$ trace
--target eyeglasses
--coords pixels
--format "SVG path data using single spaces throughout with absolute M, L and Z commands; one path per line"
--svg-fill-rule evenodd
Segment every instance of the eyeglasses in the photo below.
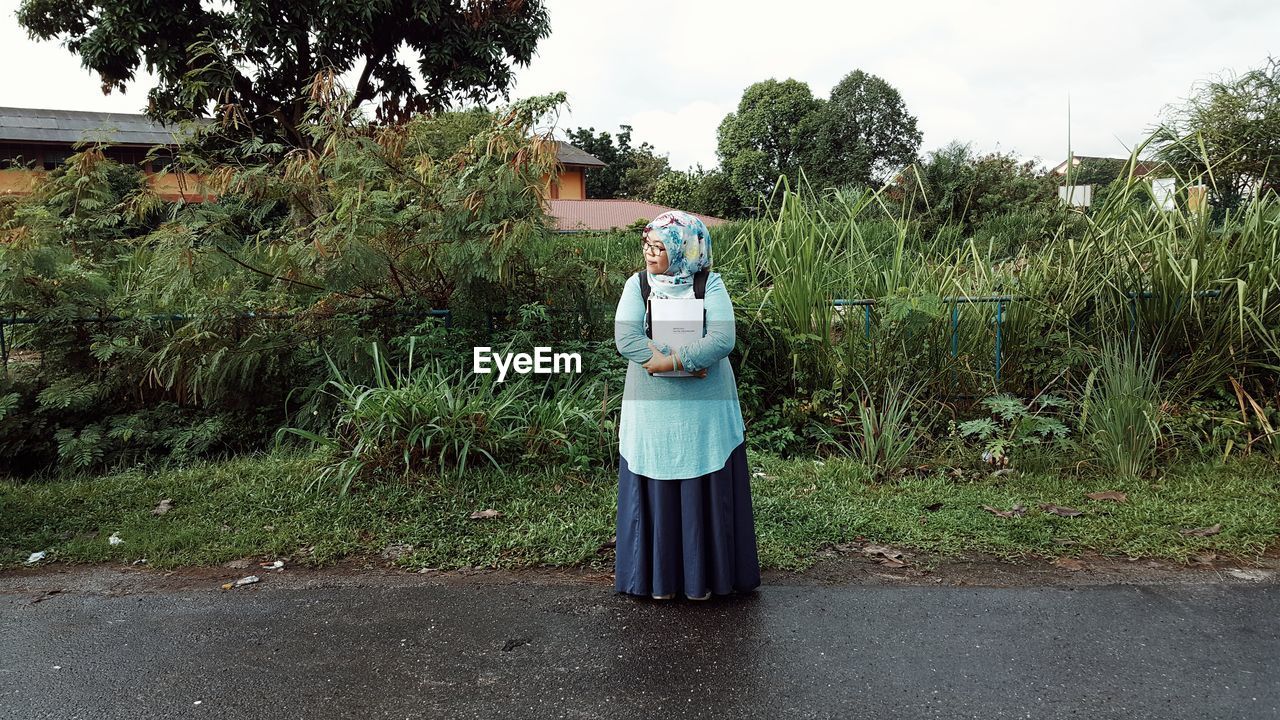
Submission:
M 648 243 L 642 242 L 643 253 L 657 255 L 665 251 L 665 245 L 660 243 Z

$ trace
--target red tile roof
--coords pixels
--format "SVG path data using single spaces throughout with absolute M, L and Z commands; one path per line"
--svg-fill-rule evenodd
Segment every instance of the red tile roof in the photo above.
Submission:
M 548 212 L 556 221 L 556 229 L 560 231 L 605 231 L 615 228 L 625 228 L 640 219 L 650 220 L 660 214 L 675 209 L 643 201 L 622 199 L 586 199 L 582 200 L 547 200 Z M 709 227 L 726 223 L 724 219 L 691 212 Z

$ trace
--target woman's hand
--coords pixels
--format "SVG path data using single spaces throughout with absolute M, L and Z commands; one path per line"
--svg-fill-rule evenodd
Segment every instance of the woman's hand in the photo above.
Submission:
M 652 354 L 651 358 L 642 365 L 651 374 L 670 371 L 674 369 L 674 360 L 673 356 L 663 354 L 659 348 L 651 341 L 648 344 Z
M 667 372 L 675 370 L 675 362 L 674 353 L 670 355 L 663 354 L 660 350 L 653 342 L 649 342 L 649 347 L 652 353 L 651 358 L 642 365 L 651 375 L 660 372 Z M 707 375 L 707 371 L 705 368 L 697 371 L 691 371 L 692 376 L 704 379 Z

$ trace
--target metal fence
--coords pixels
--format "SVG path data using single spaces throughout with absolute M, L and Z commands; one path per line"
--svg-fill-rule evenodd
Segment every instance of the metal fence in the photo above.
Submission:
M 11 346 L 6 330 L 7 326 L 30 325 L 38 324 L 46 321 L 39 318 L 15 316 L 0 317 L 0 366 L 7 370 L 9 362 Z M 134 320 L 184 322 L 198 318 L 198 315 L 176 314 L 161 314 L 139 317 L 108 315 L 76 319 L 77 323 L 114 323 Z M 385 316 L 404 315 L 415 317 L 442 317 L 446 328 L 452 327 L 452 312 L 447 309 L 433 309 L 426 311 L 410 311 L 399 313 L 386 313 Z M 251 311 L 228 317 L 232 319 L 247 320 L 286 320 L 298 318 L 295 313 L 257 313 Z
M 994 377 L 997 381 L 1001 378 L 1004 350 L 1004 336 L 1003 327 L 1005 310 L 1010 303 L 1031 299 L 1023 295 L 976 296 L 957 296 L 940 298 L 941 302 L 951 306 L 950 354 L 954 360 L 959 357 L 959 334 L 960 305 L 965 304 L 995 304 L 993 362 Z M 37 318 L 11 316 L 7 318 L 0 317 L 0 362 L 7 371 L 10 347 L 6 336 L 6 326 L 44 322 Z M 862 307 L 864 311 L 864 334 L 869 340 L 872 326 L 872 308 L 880 303 L 875 299 L 836 299 L 832 301 L 833 307 Z M 1137 327 L 1137 303 L 1141 300 L 1152 299 L 1160 295 L 1149 291 L 1125 293 L 1128 298 L 1128 332 L 1131 336 Z M 249 320 L 271 320 L 294 319 L 297 315 L 288 313 L 260 313 L 248 312 L 234 317 Z M 412 311 L 405 314 L 421 317 L 442 317 L 446 328 L 452 327 L 452 312 L 448 309 L 433 309 L 428 311 Z M 185 321 L 199 317 L 193 315 L 173 314 L 145 316 L 149 320 Z M 113 315 L 93 318 L 84 318 L 78 322 L 119 322 L 135 318 Z M 1195 297 L 1220 297 L 1221 290 L 1205 290 L 1194 293 Z M 494 318 L 505 314 L 487 312 L 488 330 L 494 330 Z M 1179 297 L 1175 308 L 1180 306 L 1183 298 Z
M 959 310 L 961 304 L 995 304 L 993 362 L 994 377 L 998 381 L 1001 377 L 1004 349 L 1004 337 L 1003 326 L 1005 309 L 1011 302 L 1029 300 L 1029 296 L 1019 295 L 980 296 L 976 297 L 960 296 L 939 298 L 941 302 L 951 306 L 950 354 L 953 359 L 959 358 Z M 1159 297 L 1158 293 L 1143 291 L 1125 293 L 1128 299 L 1128 317 L 1127 332 L 1131 337 L 1137 327 L 1137 301 Z M 834 306 L 859 306 L 864 308 L 864 335 L 869 339 L 871 335 L 872 318 L 871 309 L 879 303 L 874 299 L 838 299 L 833 301 Z M 1220 297 L 1221 290 L 1205 290 L 1194 293 L 1195 297 Z M 1180 306 L 1183 298 L 1179 297 L 1175 308 Z

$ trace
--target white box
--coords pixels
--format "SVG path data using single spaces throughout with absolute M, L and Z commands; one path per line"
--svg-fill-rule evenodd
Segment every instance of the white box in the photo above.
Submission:
M 650 298 L 650 323 L 653 341 L 660 346 L 664 344 L 676 352 L 682 347 L 704 337 L 704 300 L 695 298 Z M 676 371 L 653 373 L 656 377 L 693 377 L 692 373 L 682 369 Z

